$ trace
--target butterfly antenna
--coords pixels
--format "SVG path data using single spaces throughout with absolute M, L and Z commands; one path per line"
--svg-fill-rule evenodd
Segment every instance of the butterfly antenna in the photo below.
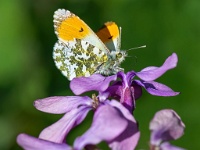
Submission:
M 125 51 L 135 50 L 134 49 L 146 48 L 146 45 L 141 46 L 132 48 L 131 48 Z
M 124 56 L 130 58 L 133 56 L 126 55 L 128 56 Z

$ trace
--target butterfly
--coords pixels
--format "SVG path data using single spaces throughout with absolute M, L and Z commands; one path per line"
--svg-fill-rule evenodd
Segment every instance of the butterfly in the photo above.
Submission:
M 56 66 L 62 73 L 65 76 L 70 80 L 74 78 L 83 76 L 87 77 L 95 73 L 98 73 L 104 75 L 108 75 L 115 74 L 120 71 L 125 70 L 119 66 L 124 60 L 126 56 L 126 51 L 120 51 L 121 41 L 121 28 L 118 27 L 115 22 L 106 22 L 103 27 L 96 32 L 97 33 L 93 32 L 87 24 L 77 16 L 68 10 L 62 9 L 58 9 L 54 14 L 54 21 L 53 19 L 55 32 L 57 36 L 58 40 L 54 46 L 53 51 L 53 58 Z

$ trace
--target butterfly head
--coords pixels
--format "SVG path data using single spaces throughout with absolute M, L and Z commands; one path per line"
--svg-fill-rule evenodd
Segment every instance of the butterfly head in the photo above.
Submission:
M 112 51 L 110 54 L 110 59 L 115 61 L 117 64 L 121 64 L 121 61 L 122 63 L 125 59 L 125 58 L 127 55 L 126 51 Z

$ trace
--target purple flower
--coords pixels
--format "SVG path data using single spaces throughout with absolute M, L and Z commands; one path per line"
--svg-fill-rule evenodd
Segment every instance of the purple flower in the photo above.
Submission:
M 85 148 L 88 149 L 94 149 L 96 144 L 105 141 L 111 149 L 116 150 L 116 149 L 125 150 L 134 150 L 137 144 L 140 136 L 137 123 L 132 114 L 135 107 L 135 100 L 139 98 L 142 94 L 142 87 L 150 94 L 158 96 L 174 96 L 180 93 L 179 92 L 175 92 L 164 84 L 153 81 L 161 76 L 167 71 L 177 66 L 178 59 L 177 56 L 174 52 L 171 56 L 169 56 L 161 67 L 148 67 L 143 69 L 139 72 L 131 71 L 126 74 L 122 72 L 119 72 L 115 75 L 105 77 L 99 74 L 94 74 L 89 77 L 85 77 L 75 78 L 71 81 L 70 86 L 73 92 L 78 95 L 88 91 L 98 91 L 99 95 L 97 97 L 94 93 L 91 98 L 87 96 L 55 96 L 37 100 L 34 104 L 37 109 L 44 112 L 56 114 L 65 114 L 62 118 L 55 123 L 43 130 L 40 134 L 38 138 L 32 137 L 26 134 L 20 134 L 17 139 L 18 144 L 25 149 L 30 150 L 46 149 L 51 150 L 81 150 Z M 152 132 L 151 139 L 151 150 L 155 150 L 157 148 L 164 150 L 181 150 L 181 148 L 175 147 L 166 141 L 179 138 L 183 133 L 184 125 L 181 121 L 179 116 L 173 110 L 164 110 L 157 113 L 151 123 L 150 128 Z M 93 121 L 91 127 L 82 135 L 76 138 L 72 146 L 66 145 L 66 137 L 72 128 L 78 125 L 83 121 L 90 110 L 94 111 Z M 134 79 L 134 77 L 138 77 L 140 79 Z M 115 100 L 116 98 L 119 102 Z
M 138 130 L 137 124 L 135 120 L 132 115 L 125 107 L 115 100 L 110 101 L 103 98 L 107 97 L 103 95 L 99 97 L 93 96 L 93 99 L 86 96 L 63 96 L 51 97 L 35 101 L 35 107 L 40 110 L 45 112 L 57 114 L 66 113 L 60 120 L 48 127 L 43 130 L 40 134 L 38 139 L 24 134 L 18 137 L 18 144 L 27 149 L 30 147 L 30 150 L 36 150 L 38 145 L 40 146 L 44 143 L 46 147 L 53 146 L 52 150 L 58 147 L 61 149 L 68 146 L 65 142 L 65 138 L 71 129 L 75 126 L 81 123 L 87 114 L 89 110 L 93 109 L 95 112 L 93 122 L 91 126 L 85 134 L 75 140 L 73 147 L 77 150 L 80 150 L 89 145 L 94 145 L 99 143 L 102 141 L 106 141 L 111 149 L 115 149 L 118 148 L 122 150 L 131 150 L 135 148 L 139 139 L 140 134 Z M 30 145 L 33 143 L 29 141 L 36 141 L 37 145 Z
M 126 108 L 121 105 L 121 104 L 114 100 L 109 102 L 110 103 L 106 105 L 102 105 L 96 110 L 91 128 L 90 128 L 81 136 L 77 138 L 76 139 L 74 143 L 73 149 L 77 150 L 81 150 L 85 147 L 86 147 L 100 143 L 102 141 L 106 141 L 111 149 L 129 150 L 133 150 L 137 144 L 140 134 L 138 130 L 137 125 L 135 120 Z M 47 137 L 45 140 L 40 138 L 35 138 L 25 134 L 21 134 L 17 137 L 17 141 L 20 146 L 27 150 L 47 150 L 45 149 L 52 150 L 70 150 L 73 148 L 63 142 L 58 143 L 50 138 L 50 141 Z M 43 131 L 43 135 L 45 131 L 47 135 L 49 133 L 47 130 Z
M 77 95 L 79 95 L 85 92 L 93 90 L 99 91 L 101 95 L 101 93 L 107 93 L 107 95 L 113 97 L 111 98 L 119 99 L 122 104 L 131 112 L 134 110 L 135 106 L 135 100 L 139 98 L 141 96 L 142 92 L 141 86 L 142 87 L 147 90 L 146 91 L 152 95 L 161 96 L 175 96 L 179 94 L 179 92 L 175 92 L 170 88 L 163 84 L 153 81 L 163 75 L 165 72 L 176 67 L 178 60 L 177 55 L 174 53 L 166 59 L 162 66 L 158 67 L 151 66 L 143 69 L 139 72 L 131 71 L 126 74 L 122 72 L 119 72 L 118 74 L 106 77 L 103 76 L 98 74 L 93 74 L 93 75 L 89 77 L 85 77 L 75 78 L 71 81 L 70 86 L 73 92 Z M 132 79 L 136 76 L 141 79 L 140 80 L 136 79 Z M 111 81 L 115 81 L 111 84 L 110 86 Z
M 181 120 L 177 113 L 170 109 L 164 109 L 166 110 L 162 110 L 156 113 L 150 124 L 151 136 L 150 142 L 151 146 L 151 150 L 155 150 L 159 148 L 162 150 L 183 150 L 183 149 L 172 145 L 168 142 L 166 141 L 175 140 L 179 138 L 183 135 L 185 126 L 183 122 Z
M 37 109 L 44 112 L 56 114 L 65 114 L 62 118 L 55 123 L 50 126 L 46 128 L 40 133 L 39 138 L 57 143 L 63 143 L 65 140 L 65 138 L 71 129 L 75 126 L 79 124 L 83 121 L 87 114 L 92 108 L 92 99 L 86 96 L 83 97 L 79 96 L 56 96 L 54 97 L 50 97 L 39 100 L 36 100 L 34 104 Z
M 28 150 L 72 150 L 72 148 L 68 145 L 64 143 L 56 143 L 45 140 L 40 139 L 30 136 L 26 134 L 22 133 L 23 134 L 19 134 L 17 138 L 17 142 L 23 149 Z
M 79 137 L 75 140 L 74 147 L 76 149 L 80 149 L 84 147 L 88 144 L 94 144 L 94 145 L 99 143 L 102 141 L 106 141 L 111 149 L 116 150 L 116 149 L 123 150 L 133 150 L 136 146 L 138 142 L 140 135 L 137 125 L 136 121 L 126 108 L 118 102 L 114 100 L 110 101 L 109 100 L 109 105 L 104 105 L 99 107 L 95 113 L 92 125 L 91 126 L 81 137 Z

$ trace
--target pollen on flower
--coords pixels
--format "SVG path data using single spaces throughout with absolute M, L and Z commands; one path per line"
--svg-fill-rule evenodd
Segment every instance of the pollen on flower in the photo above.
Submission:
M 93 108 L 96 109 L 97 108 L 99 104 L 99 100 L 97 96 L 95 95 L 97 94 L 92 94 L 92 101 L 93 99 L 92 104 Z

